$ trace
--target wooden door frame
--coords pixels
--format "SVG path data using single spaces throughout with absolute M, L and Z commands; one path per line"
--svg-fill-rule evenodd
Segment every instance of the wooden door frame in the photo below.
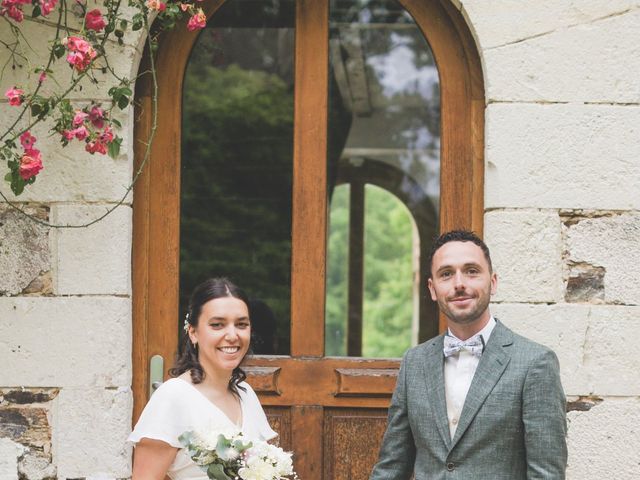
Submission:
M 328 57 L 328 0 L 297 0 L 295 62 L 294 141 L 292 247 L 291 357 L 255 357 L 248 362 L 252 382 L 264 405 L 299 405 L 291 418 L 292 428 L 320 428 L 310 420 L 321 419 L 322 406 L 355 407 L 364 406 L 361 395 L 374 396 L 365 406 L 387 408 L 400 360 L 363 360 L 370 374 L 363 376 L 350 358 L 323 358 L 324 326 L 326 232 L 327 228 L 326 163 L 328 63 L 310 59 Z M 179 27 L 162 36 L 156 56 L 158 79 L 158 125 L 149 163 L 134 189 L 133 216 L 133 365 L 134 422 L 146 403 L 148 394 L 148 362 L 152 355 L 161 354 L 169 365 L 176 354 L 175 323 L 170 332 L 157 319 L 178 319 L 178 303 L 180 198 L 181 105 L 184 70 L 197 33 Z M 430 45 L 440 74 L 441 100 L 441 193 L 440 229 L 469 228 L 481 235 L 483 227 L 484 119 L 484 86 L 480 59 L 471 34 L 459 10 L 448 0 L 398 0 L 413 17 Z M 143 156 L 152 121 L 151 115 L 152 81 L 147 74 L 136 85 L 135 139 L 134 152 L 137 166 Z M 324 393 L 310 403 L 292 383 L 301 372 L 315 379 L 313 384 L 324 385 Z M 225 0 L 205 0 L 202 4 L 209 18 Z M 321 469 L 320 465 L 307 465 L 300 475 Z M 306 448 L 322 448 L 322 443 L 310 445 L 305 441 Z M 303 93 L 301 85 L 314 85 Z M 309 430 L 302 433 L 311 439 Z

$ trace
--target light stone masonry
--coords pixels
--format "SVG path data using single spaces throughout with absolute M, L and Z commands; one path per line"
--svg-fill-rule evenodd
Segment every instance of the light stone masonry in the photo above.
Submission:
M 131 302 L 129 298 L 100 297 L 0 297 L 0 357 L 3 369 L 2 386 L 59 387 L 86 387 L 90 386 L 113 387 L 127 386 L 131 384 Z
M 483 50 L 487 98 L 487 102 L 585 102 L 608 103 L 640 103 L 640 43 L 637 38 L 640 27 L 640 8 L 635 8 L 625 13 L 586 24 L 555 31 L 549 34 L 502 47 Z
M 0 480 L 18 480 L 18 458 L 26 450 L 23 446 L 7 438 L 0 438 Z
M 640 209 L 640 107 L 581 105 L 491 104 L 486 109 L 486 141 L 485 208 L 557 208 L 607 210 Z
M 631 305 L 640 305 L 640 213 L 629 213 L 597 218 L 586 218 L 566 228 L 568 260 L 572 262 L 583 262 L 604 268 L 604 302 Z
M 0 273 L 0 295 L 15 295 L 21 293 L 35 278 L 39 277 L 41 273 L 49 271 L 51 267 L 49 241 L 49 229 L 30 220 L 21 213 L 6 204 L 0 204 Z M 46 208 L 25 207 L 23 211 L 44 221 L 48 219 L 49 213 Z
M 640 358 L 635 352 L 636 348 L 634 343 L 625 339 L 640 338 L 640 307 L 622 306 L 562 304 L 547 305 L 507 304 L 492 304 L 491 309 L 493 314 L 516 332 L 553 349 L 558 355 L 564 389 L 567 395 L 626 396 L 640 396 Z
M 63 229 L 55 231 L 57 284 L 56 292 L 62 295 L 101 294 L 131 295 L 131 249 L 132 227 L 132 208 L 122 204 L 102 220 L 86 228 Z M 81 225 L 93 221 L 105 213 L 112 205 L 53 205 L 51 213 L 52 221 L 57 224 Z
M 640 5 L 639 0 L 542 0 L 530 1 L 508 0 L 460 0 L 462 11 L 475 33 L 482 50 L 518 42 L 534 37 L 548 34 L 560 29 L 593 22 L 606 17 L 620 14 Z
M 485 240 L 491 251 L 494 270 L 498 276 L 498 285 L 497 292 L 493 297 L 494 302 L 556 302 L 562 300 L 561 229 L 561 223 L 557 211 L 519 210 L 507 211 L 502 210 L 485 213 Z
M 130 462 L 131 454 L 131 446 L 125 442 L 131 428 L 132 395 L 129 387 L 115 389 L 89 388 L 63 388 L 59 395 L 53 431 L 53 451 L 58 470 L 58 478 L 82 478 L 92 476 L 105 475 L 116 478 L 130 477 L 131 468 Z
M 568 440 L 569 458 L 567 476 L 568 480 L 601 480 L 605 479 L 628 480 L 638 480 L 640 470 L 640 398 L 624 398 L 608 397 L 588 411 L 569 412 L 567 416 L 569 433 Z

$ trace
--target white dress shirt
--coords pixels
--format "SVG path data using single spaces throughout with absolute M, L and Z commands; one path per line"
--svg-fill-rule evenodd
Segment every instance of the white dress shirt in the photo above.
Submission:
M 480 360 L 480 357 L 474 355 L 465 350 L 461 350 L 460 352 L 449 357 L 445 357 L 444 371 L 445 391 L 447 412 L 450 435 L 453 439 L 470 385 Z M 482 335 L 485 346 L 492 331 L 496 324 L 495 320 L 492 315 L 487 325 L 477 334 Z M 448 335 L 457 338 L 449 330 Z

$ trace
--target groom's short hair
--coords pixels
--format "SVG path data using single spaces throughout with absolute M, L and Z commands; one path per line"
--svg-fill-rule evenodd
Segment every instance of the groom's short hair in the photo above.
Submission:
M 432 266 L 433 258 L 437 250 L 447 243 L 455 241 L 462 242 L 471 242 L 481 248 L 489 267 L 489 271 L 492 272 L 492 264 L 489 249 L 482 239 L 477 236 L 474 232 L 466 230 L 451 230 L 451 231 L 441 234 L 433 241 L 429 255 L 428 264 L 429 265 L 428 278 L 432 278 Z

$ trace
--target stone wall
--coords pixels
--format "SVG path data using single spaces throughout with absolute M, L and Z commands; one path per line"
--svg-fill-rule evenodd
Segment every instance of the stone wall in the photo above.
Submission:
M 568 479 L 582 480 L 610 478 L 636 479 L 640 471 L 640 361 L 634 352 L 633 339 L 640 337 L 640 60 L 640 1 L 558 1 L 466 0 L 460 7 L 474 30 L 483 58 L 487 93 L 486 130 L 485 237 L 492 251 L 500 282 L 493 306 L 494 313 L 513 329 L 554 349 L 559 356 L 564 387 L 568 396 L 569 448 Z
M 638 478 L 640 442 L 640 361 L 634 346 L 640 335 L 640 122 L 640 0 L 452 0 L 462 11 L 476 39 L 484 67 L 486 95 L 485 232 L 501 282 L 493 306 L 495 314 L 514 329 L 553 348 L 560 358 L 563 382 L 569 401 L 569 479 Z M 4 205 L 0 205 L 0 441 L 0 479 L 127 478 L 130 474 L 130 452 L 124 443 L 131 421 L 131 198 L 110 216 L 90 228 L 65 230 L 41 227 Z M 82 223 L 97 217 L 120 200 L 132 175 L 132 139 L 131 111 L 122 113 L 124 144 L 119 159 L 88 155 L 78 146 L 63 150 L 44 128 L 34 132 L 47 156 L 39 181 L 16 200 L 38 218 L 58 223 Z M 138 38 L 128 36 L 124 47 L 114 46 L 117 72 L 130 77 L 136 73 L 139 57 Z M 52 32 L 50 23 L 26 21 L 28 36 L 36 50 Z M 73 94 L 78 106 L 92 99 L 105 99 L 107 87 L 87 84 Z M 4 75 L 0 90 L 21 82 L 25 72 L 19 68 Z M 0 100 L 0 127 L 6 126 L 12 112 L 4 100 Z M 69 75 L 62 63 L 58 75 Z M 7 53 L 0 48 L 0 61 L 4 62 Z M 0 28 L 0 41 L 8 32 Z
M 124 442 L 131 428 L 132 397 L 131 392 L 131 263 L 132 217 L 130 195 L 113 213 L 91 227 L 66 229 L 50 228 L 34 223 L 4 203 L 0 203 L 0 421 L 0 479 L 9 480 L 128 478 L 131 472 L 130 449 Z M 16 199 L 2 180 L 0 190 L 28 213 L 53 224 L 78 225 L 90 222 L 122 200 L 132 175 L 132 111 L 118 112 L 124 139 L 120 157 L 115 160 L 103 155 L 90 156 L 79 142 L 63 149 L 58 139 L 48 134 L 49 125 L 39 126 L 33 131 L 43 155 L 44 168 L 36 183 Z M 33 50 L 29 54 L 30 65 L 5 68 L 0 85 L 2 93 L 15 84 L 24 84 L 26 71 L 41 62 L 55 31 L 50 21 L 25 19 L 22 27 Z M 128 36 L 124 46 L 110 45 L 114 69 L 122 76 L 130 78 L 136 74 L 140 56 L 136 38 Z M 74 105 L 81 107 L 92 101 L 108 103 L 107 89 L 111 86 L 102 73 L 97 73 L 99 84 L 84 82 L 70 95 Z M 44 91 L 70 76 L 70 70 L 63 58 L 43 85 Z M 0 129 L 4 130 L 15 117 L 16 107 L 10 107 L 2 96 L 0 103 Z M 0 40 L 5 41 L 11 37 L 5 23 L 1 21 Z M 0 61 L 3 66 L 8 57 L 6 48 L 0 46 Z

